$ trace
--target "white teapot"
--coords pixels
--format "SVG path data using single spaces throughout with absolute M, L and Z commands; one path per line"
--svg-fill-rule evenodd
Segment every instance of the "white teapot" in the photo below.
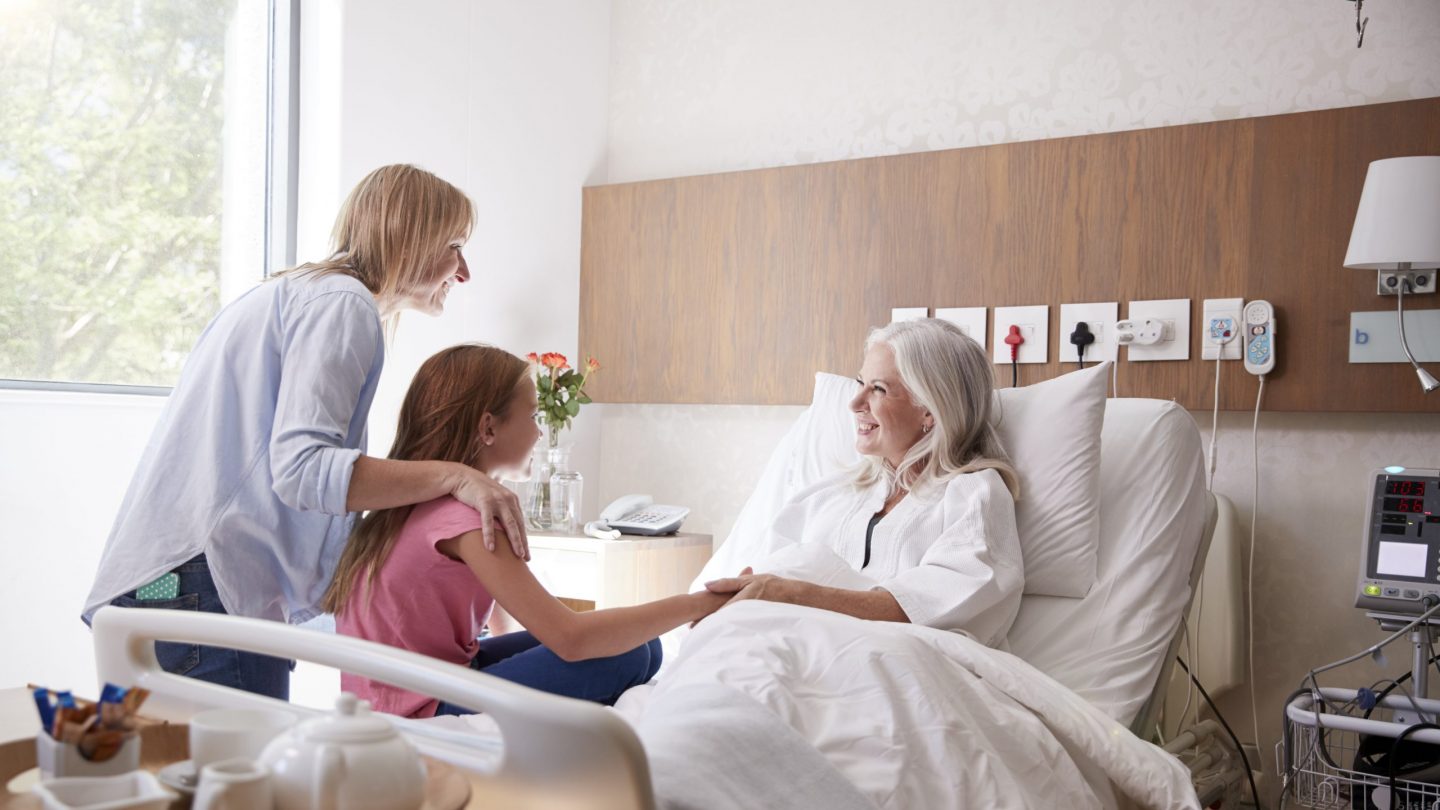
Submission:
M 424 803 L 425 769 L 417 750 L 384 719 L 371 713 L 369 704 L 346 692 L 337 697 L 335 712 L 305 721 L 271 741 L 260 755 L 260 761 L 271 768 L 275 810 L 416 810 Z

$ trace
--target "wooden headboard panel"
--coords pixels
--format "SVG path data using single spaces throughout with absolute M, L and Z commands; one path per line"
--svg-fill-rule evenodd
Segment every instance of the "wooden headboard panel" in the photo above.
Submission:
M 1022 367 L 1022 383 L 1060 374 L 1055 348 L 1060 303 L 1127 301 L 1168 298 L 1192 298 L 1191 361 L 1124 363 L 1119 371 L 1123 394 L 1173 399 L 1190 408 L 1209 408 L 1214 368 L 1200 359 L 1199 323 L 1204 298 L 1268 299 L 1275 305 L 1280 329 L 1278 365 L 1267 384 L 1266 409 L 1293 411 L 1437 411 L 1440 399 L 1425 398 L 1406 364 L 1352 365 L 1347 362 L 1349 312 L 1392 308 L 1395 300 L 1374 295 L 1375 274 L 1341 267 L 1368 162 L 1385 157 L 1440 153 L 1440 98 L 1315 112 L 588 188 L 583 197 L 580 346 L 606 365 L 589 389 L 602 402 L 807 404 L 816 369 L 850 374 L 858 369 L 864 335 L 897 307 L 1051 305 L 1051 364 Z M 1255 384 L 1238 361 L 1223 367 L 1222 408 L 1253 408 Z M 1430 295 L 1413 301 L 1416 309 L 1440 306 Z

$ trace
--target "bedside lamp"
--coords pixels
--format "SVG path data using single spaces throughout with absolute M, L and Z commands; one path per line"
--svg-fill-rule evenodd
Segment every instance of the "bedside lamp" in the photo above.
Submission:
M 1440 268 L 1440 155 L 1393 158 L 1373 161 L 1369 166 L 1344 263 L 1344 267 L 1380 271 L 1381 284 L 1396 291 L 1401 345 L 1427 393 L 1440 388 L 1440 382 L 1419 365 L 1408 347 L 1403 316 L 1403 297 L 1421 287 L 1433 287 L 1436 268 Z

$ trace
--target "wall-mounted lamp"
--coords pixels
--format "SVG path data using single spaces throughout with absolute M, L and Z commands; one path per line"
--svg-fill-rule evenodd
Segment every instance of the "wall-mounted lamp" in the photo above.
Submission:
M 1373 161 L 1369 166 L 1344 263 L 1344 267 L 1379 271 L 1381 289 L 1390 288 L 1396 292 L 1401 345 L 1427 393 L 1440 387 L 1440 382 L 1420 366 L 1411 352 L 1405 337 L 1403 297 L 1422 289 L 1434 292 L 1436 271 L 1440 266 L 1440 155 L 1393 158 Z

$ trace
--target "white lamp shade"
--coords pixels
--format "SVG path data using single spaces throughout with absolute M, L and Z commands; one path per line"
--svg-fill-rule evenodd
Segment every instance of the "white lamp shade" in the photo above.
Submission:
M 1417 156 L 1377 160 L 1370 163 L 1355 219 L 1344 265 L 1349 268 L 1376 270 L 1397 269 L 1400 263 L 1409 263 L 1412 269 L 1440 269 L 1440 156 Z

